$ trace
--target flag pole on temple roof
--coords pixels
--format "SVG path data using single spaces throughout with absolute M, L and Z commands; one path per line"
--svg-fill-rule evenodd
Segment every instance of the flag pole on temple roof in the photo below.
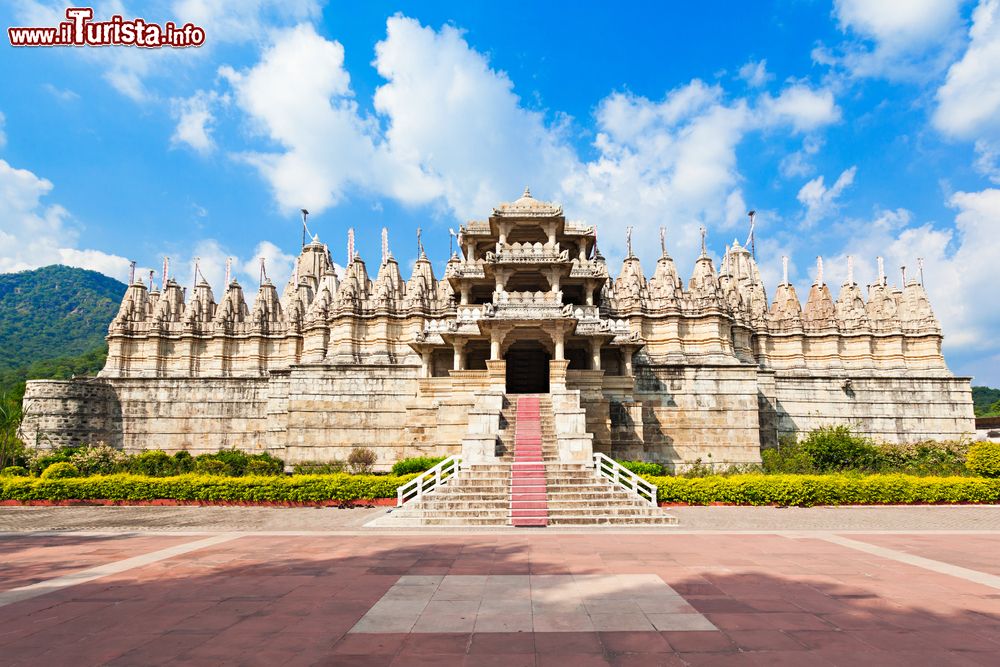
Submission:
M 130 265 L 129 286 L 133 285 L 135 282 L 135 276 L 136 260 L 130 260 Z
M 228 289 L 231 279 L 231 266 L 232 258 L 227 256 L 226 261 L 226 268 L 224 289 Z
M 665 227 L 661 225 L 659 229 L 660 237 L 661 253 L 661 257 L 666 257 L 667 255 L 665 241 Z
M 149 272 L 149 290 L 151 293 L 154 289 L 154 274 L 155 272 L 151 269 Z
M 456 235 L 455 231 L 451 228 L 449 228 L 449 257 L 451 257 L 455 254 L 453 241 Z
M 919 280 L 922 288 L 924 284 L 923 265 L 923 258 L 917 258 L 918 264 L 919 276 Z
M 854 285 L 853 269 L 854 270 L 853 256 L 849 255 L 847 257 L 847 285 Z
M 381 234 L 381 264 L 383 265 L 387 263 L 389 255 L 388 236 L 388 231 L 386 227 L 383 227 Z
M 788 256 L 783 255 L 781 259 L 782 259 L 782 270 L 783 272 L 782 285 L 788 285 Z
M 348 229 L 347 255 L 348 265 L 354 260 L 355 247 L 354 231 L 353 227 Z
M 308 210 L 303 208 L 300 209 L 302 217 L 302 247 L 304 247 L 306 243 L 308 232 L 306 221 L 309 214 Z
M 198 282 L 199 266 L 200 261 L 200 257 L 194 257 L 194 268 L 193 285 L 193 289 L 197 286 Z
M 886 278 L 884 270 L 884 262 L 883 257 L 879 256 L 877 257 L 878 285 L 885 286 L 886 282 Z
M 755 261 L 755 222 L 756 210 L 749 210 L 748 215 L 750 222 L 748 241 L 747 245 L 749 245 L 751 249 L 752 257 Z
M 906 287 L 906 267 L 907 266 L 903 265 L 900 267 L 901 271 L 901 279 L 902 283 L 901 287 L 904 288 Z
M 162 284 L 161 289 L 164 290 L 167 284 L 168 279 L 169 263 L 169 257 L 165 256 L 163 261 L 162 280 Z

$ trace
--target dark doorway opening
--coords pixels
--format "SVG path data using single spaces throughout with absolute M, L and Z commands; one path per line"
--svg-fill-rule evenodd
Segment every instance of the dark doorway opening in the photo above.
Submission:
M 506 388 L 508 393 L 549 393 L 549 367 L 550 355 L 540 344 L 527 341 L 514 343 L 505 355 L 506 365 Z

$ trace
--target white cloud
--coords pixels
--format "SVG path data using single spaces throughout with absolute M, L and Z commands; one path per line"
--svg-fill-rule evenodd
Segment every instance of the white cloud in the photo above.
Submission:
M 997 155 L 1000 151 L 1000 64 L 1000 0 L 982 0 L 973 13 L 973 23 L 969 32 L 969 46 L 962 58 L 949 68 L 946 81 L 937 91 L 937 107 L 933 116 L 933 124 L 945 134 L 959 139 L 974 140 L 978 156 L 977 167 L 996 182 L 1000 182 L 1000 170 L 997 166 Z
M 773 76 L 766 70 L 766 59 L 758 61 L 749 61 L 740 68 L 738 74 L 750 87 L 759 88 L 766 84 Z
M 806 207 L 804 222 L 807 226 L 825 218 L 836 210 L 838 198 L 843 191 L 853 183 L 857 168 L 853 166 L 842 172 L 833 185 L 826 188 L 822 174 L 806 183 L 797 194 L 797 200 Z
M 127 258 L 94 250 L 76 248 L 79 234 L 68 212 L 58 204 L 46 204 L 41 201 L 53 188 L 52 183 L 27 170 L 14 168 L 4 160 L 0 160 L 0 272 L 20 271 L 57 263 L 95 270 L 122 280 L 127 280 L 129 263 Z
M 79 95 L 72 90 L 59 88 L 50 83 L 44 83 L 42 86 L 44 90 L 54 97 L 58 101 L 65 103 L 73 102 L 79 99 Z
M 268 30 L 276 25 L 290 25 L 318 19 L 322 14 L 320 3 L 315 0 L 176 0 L 172 5 L 172 14 L 180 21 L 192 23 L 205 29 L 208 37 L 214 42 L 229 43 L 258 42 Z
M 839 121 L 841 117 L 841 110 L 836 104 L 831 90 L 827 89 L 816 90 L 804 84 L 792 84 L 784 89 L 776 99 L 765 93 L 759 101 L 759 111 L 763 124 L 789 124 L 798 132 L 810 131 Z
M 492 205 L 517 195 L 528 183 L 539 192 L 557 193 L 562 175 L 577 168 L 575 155 L 563 139 L 560 128 L 547 125 L 541 113 L 524 109 L 506 73 L 492 69 L 484 56 L 471 48 L 457 29 L 447 25 L 436 31 L 410 18 L 395 16 L 387 21 L 387 37 L 376 45 L 375 68 L 388 81 L 374 94 L 375 109 L 386 118 L 385 147 L 395 163 L 415 166 L 405 178 L 395 178 L 391 194 L 406 202 L 427 201 L 440 195 L 459 218 L 482 216 Z
M 812 54 L 817 63 L 842 65 L 852 76 L 923 80 L 935 76 L 945 68 L 951 60 L 960 40 L 959 0 L 836 0 L 834 14 L 842 31 L 850 35 L 849 39 L 832 51 L 824 47 L 819 48 Z
M 216 145 L 211 135 L 213 125 L 215 121 L 213 107 L 219 104 L 224 104 L 229 100 L 225 96 L 221 96 L 215 92 L 199 91 L 187 99 L 177 99 L 173 100 L 174 114 L 178 120 L 176 128 L 171 140 L 173 145 L 185 144 L 202 154 L 212 153 Z
M 809 176 L 815 171 L 815 167 L 810 158 L 818 153 L 823 144 L 823 140 L 813 135 L 807 135 L 803 141 L 801 149 L 785 156 L 779 163 L 779 173 L 786 179 Z

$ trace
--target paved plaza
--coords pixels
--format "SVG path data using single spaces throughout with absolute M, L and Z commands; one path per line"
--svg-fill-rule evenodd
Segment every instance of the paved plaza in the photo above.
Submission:
M 679 528 L 600 530 L 385 531 L 360 527 L 383 509 L 263 510 L 255 508 L 7 508 L 0 509 L 0 661 L 5 665 L 151 665 L 569 665 L 997 665 L 1000 656 L 1000 507 L 846 508 L 678 508 Z M 115 527 L 132 521 L 132 531 Z

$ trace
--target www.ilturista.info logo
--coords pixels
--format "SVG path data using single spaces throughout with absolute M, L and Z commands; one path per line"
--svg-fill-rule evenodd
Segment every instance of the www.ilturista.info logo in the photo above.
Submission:
M 174 48 L 199 47 L 205 42 L 206 34 L 204 28 L 188 23 L 178 27 L 172 20 L 162 25 L 148 22 L 141 18 L 126 20 L 120 15 L 114 15 L 107 21 L 92 21 L 94 9 L 87 7 L 71 8 L 65 10 L 67 20 L 54 27 L 8 27 L 9 44 L 16 47 L 41 46 L 134 46 L 146 48 Z

